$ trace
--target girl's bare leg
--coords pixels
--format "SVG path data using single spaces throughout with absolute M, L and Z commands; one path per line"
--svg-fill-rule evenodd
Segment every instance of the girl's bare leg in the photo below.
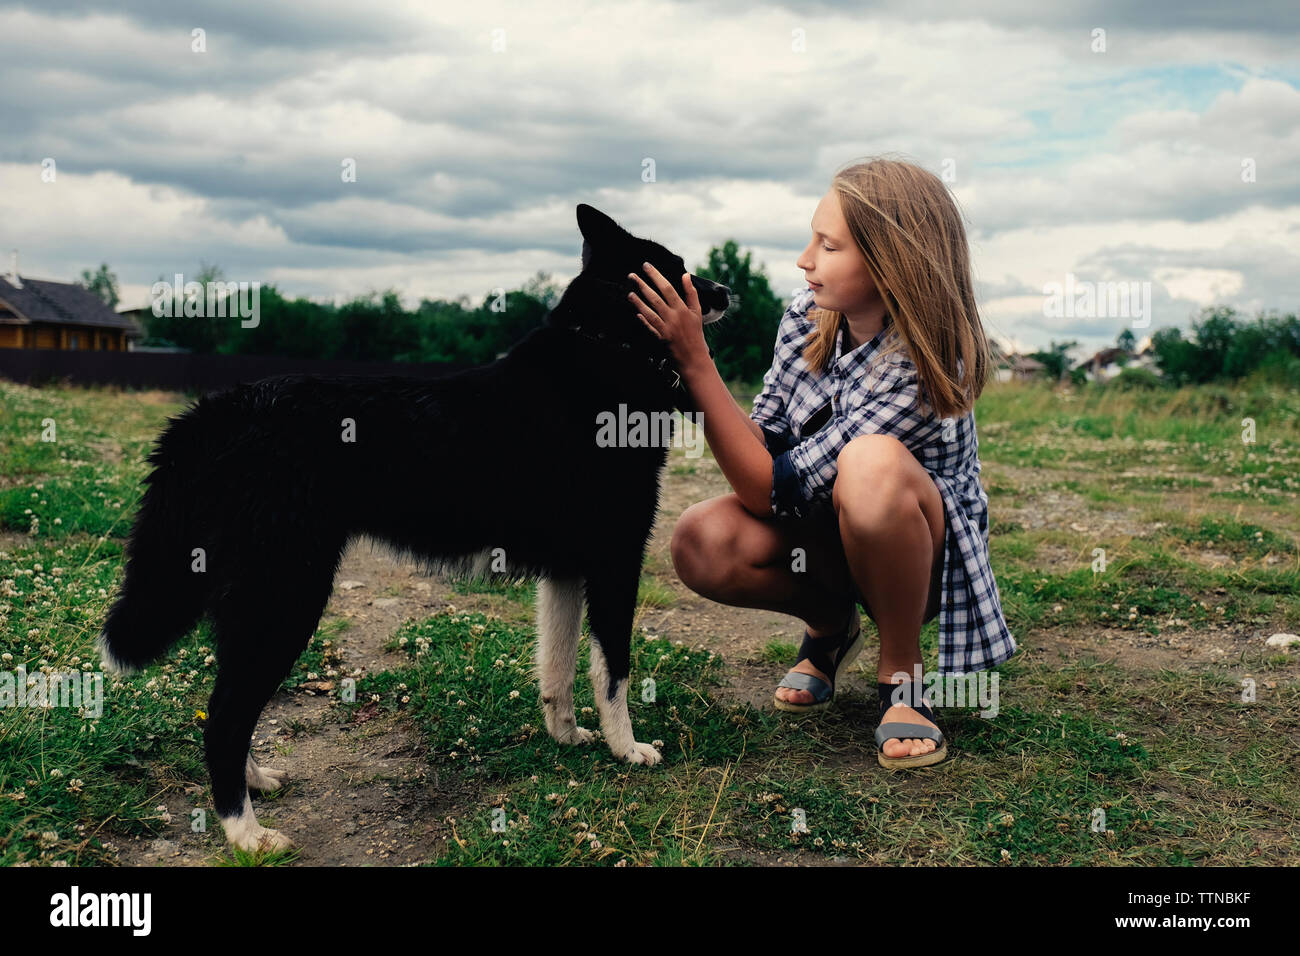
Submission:
M 837 521 L 758 518 L 746 510 L 733 493 L 694 504 L 680 515 L 670 547 L 677 574 L 692 590 L 719 603 L 778 611 L 804 620 L 812 637 L 841 632 L 856 612 L 852 589 L 855 580 L 880 631 L 881 649 L 877 680 L 888 683 L 897 670 L 910 674 L 920 660 L 919 636 L 922 623 L 937 613 L 945 534 L 943 503 L 933 479 L 897 439 L 879 434 L 856 438 L 841 451 L 833 497 Z M 933 751 L 934 741 L 912 739 L 902 742 L 892 739 L 885 744 L 886 756 L 908 756 Z M 907 706 L 897 705 L 886 714 L 885 720 L 933 724 Z M 778 694 L 794 703 L 811 703 L 810 692 L 778 687 Z M 828 679 L 805 659 L 794 670 Z
M 852 440 L 841 451 L 833 497 L 847 564 L 877 623 L 881 648 L 877 677 L 879 683 L 897 683 L 892 676 L 901 671 L 913 679 L 915 666 L 923 663 L 918 644 L 923 623 L 938 612 L 946 530 L 943 500 L 933 479 L 901 442 L 891 436 L 872 434 Z M 937 743 L 926 738 L 888 739 L 882 749 L 887 758 L 932 753 Z M 935 724 L 911 708 L 900 704 L 888 709 L 882 722 Z
M 803 620 L 815 635 L 837 632 L 844 625 L 852 599 L 851 582 L 832 524 L 818 521 L 754 517 L 734 493 L 696 503 L 683 512 L 674 529 L 670 550 L 678 575 L 692 590 L 718 603 L 777 611 Z

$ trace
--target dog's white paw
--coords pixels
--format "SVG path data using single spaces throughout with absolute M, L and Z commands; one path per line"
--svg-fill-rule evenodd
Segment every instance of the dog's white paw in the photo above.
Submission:
M 593 732 L 584 728 L 575 725 L 566 732 L 555 735 L 555 738 L 558 742 L 569 745 L 583 745 L 591 743 L 595 738 Z
M 241 837 L 233 843 L 242 849 L 251 852 L 263 851 L 268 852 L 274 852 L 292 849 L 295 845 L 291 839 L 277 830 L 259 826 L 239 836 Z
M 249 788 L 262 792 L 278 790 L 288 781 L 289 775 L 287 771 L 264 767 L 256 767 L 256 775 L 251 775 L 247 781 Z
M 239 814 L 221 817 L 221 822 L 227 841 L 230 845 L 249 852 L 266 851 L 270 852 L 292 849 L 295 845 L 292 840 L 277 830 L 266 828 L 257 823 L 249 796 L 245 791 L 243 808 Z
M 660 752 L 652 745 L 638 742 L 634 742 L 630 751 L 623 755 L 623 759 L 631 763 L 648 765 L 652 766 L 660 762 L 662 758 Z
M 595 735 L 585 727 L 576 727 L 569 733 L 568 740 L 563 741 L 566 744 L 589 744 L 595 739 Z
M 288 779 L 289 774 L 285 771 L 259 766 L 250 752 L 246 759 L 246 784 L 249 789 L 261 792 L 278 790 Z

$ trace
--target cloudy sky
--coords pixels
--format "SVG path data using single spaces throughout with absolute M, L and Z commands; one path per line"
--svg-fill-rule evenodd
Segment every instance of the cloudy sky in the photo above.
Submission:
M 852 159 L 889 152 L 946 175 L 967 219 L 983 319 L 995 338 L 1024 349 L 1071 337 L 1092 348 L 1111 343 L 1129 317 L 1044 315 L 1046 283 L 1150 282 L 1152 329 L 1188 325 L 1202 305 L 1296 311 L 1300 270 L 1300 4 L 1287 2 L 1031 3 L 833 2 L 435 2 L 283 0 L 49 0 L 0 3 L 0 272 L 18 248 L 20 274 L 66 281 L 106 260 L 122 282 L 123 306 L 145 305 L 153 280 L 216 262 L 230 279 L 273 281 L 288 294 L 324 299 L 395 286 L 411 307 L 422 297 L 481 296 L 546 270 L 565 282 L 579 269 L 574 205 L 586 201 L 701 265 L 709 248 L 731 238 L 756 255 L 784 297 L 804 284 L 794 261 L 810 237 L 810 216 L 836 168 Z M 356 182 L 342 181 L 346 159 L 355 160 Z M 641 177 L 648 157 L 655 182 Z

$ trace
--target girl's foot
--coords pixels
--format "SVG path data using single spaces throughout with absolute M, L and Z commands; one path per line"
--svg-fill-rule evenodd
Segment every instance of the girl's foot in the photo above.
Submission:
M 884 742 L 882 749 L 885 756 L 892 758 L 916 756 L 932 753 L 937 745 L 935 741 L 925 738 L 889 738 Z M 937 728 L 937 724 L 909 706 L 902 704 L 894 704 L 882 715 L 881 724 L 891 722 L 916 723 Z M 882 678 L 880 683 L 889 683 L 896 686 L 899 681 L 888 681 Z M 911 683 L 909 680 L 900 683 Z
M 841 636 L 847 633 L 852 633 L 860 624 L 860 616 L 856 602 L 852 606 L 849 617 L 845 625 L 833 631 L 819 632 L 809 628 L 807 632 L 809 636 L 815 639 Z M 814 696 L 811 691 L 786 687 L 778 687 L 775 692 L 776 699 L 793 704 L 807 705 L 814 702 Z M 809 659 L 804 659 L 792 667 L 790 671 L 813 676 L 829 684 L 832 683 L 831 678 L 813 665 Z

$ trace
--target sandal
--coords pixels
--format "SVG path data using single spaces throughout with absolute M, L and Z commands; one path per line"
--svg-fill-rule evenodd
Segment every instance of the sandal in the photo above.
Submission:
M 887 723 L 883 722 L 886 712 L 897 703 L 903 704 L 937 724 L 937 719 L 924 700 L 923 691 L 919 703 L 912 701 L 914 694 L 908 690 L 904 690 L 899 701 L 894 701 L 894 693 L 901 686 L 913 684 L 913 680 L 900 684 L 878 683 L 880 724 L 874 734 L 878 749 L 878 764 L 889 769 L 915 768 L 939 763 L 947 758 L 948 752 L 945 737 L 939 729 L 924 724 L 892 721 Z M 936 741 L 936 748 L 929 753 L 902 757 L 889 757 L 884 754 L 883 745 L 887 740 L 895 738 L 900 740 L 917 739 L 928 739 Z
M 805 632 L 796 664 L 807 659 L 820 671 L 830 676 L 830 683 L 812 675 L 790 670 L 777 686 L 786 688 L 809 691 L 813 696 L 812 703 L 797 703 L 774 697 L 774 705 L 777 710 L 793 713 L 807 713 L 825 709 L 832 702 L 837 671 L 851 664 L 861 652 L 865 643 L 860 616 L 855 629 L 850 623 L 843 634 L 814 638 Z M 851 611 L 850 621 L 856 616 L 856 605 Z

